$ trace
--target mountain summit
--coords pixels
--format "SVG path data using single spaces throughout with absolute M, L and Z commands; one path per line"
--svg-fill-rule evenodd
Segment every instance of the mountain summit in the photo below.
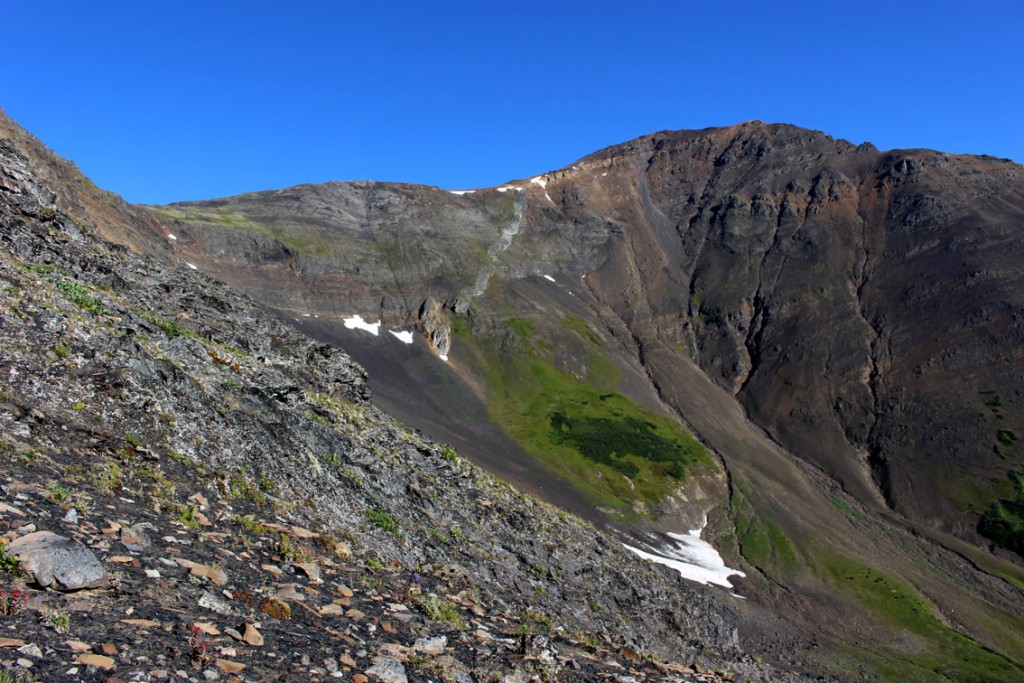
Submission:
M 365 367 L 378 406 L 533 494 L 566 508 L 665 564 L 692 547 L 690 529 L 722 553 L 734 592 L 782 617 L 778 627 L 819 641 L 823 655 L 800 657 L 850 679 L 858 666 L 892 680 L 1004 680 L 1024 678 L 1024 575 L 1019 554 L 1024 549 L 1021 339 L 1024 174 L 1007 160 L 915 150 L 881 151 L 799 128 L 754 121 L 726 128 L 658 133 L 602 150 L 567 167 L 498 187 L 456 191 L 378 182 L 329 183 L 163 206 L 129 206 L 91 186 L 8 121 L 5 144 L 24 159 L 19 171 L 49 182 L 47 200 L 101 234 L 182 272 L 206 272 L 326 348 L 343 348 Z M 745 627 L 762 639 L 767 630 L 762 619 Z

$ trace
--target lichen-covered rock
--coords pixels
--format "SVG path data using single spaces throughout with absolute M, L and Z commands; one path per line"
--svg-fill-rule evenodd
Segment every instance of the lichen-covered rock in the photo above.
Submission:
M 108 582 L 107 572 L 91 550 L 76 541 L 48 531 L 37 531 L 18 538 L 10 543 L 9 552 L 17 558 L 22 568 L 30 574 L 39 586 L 64 591 L 70 591 L 103 586 Z

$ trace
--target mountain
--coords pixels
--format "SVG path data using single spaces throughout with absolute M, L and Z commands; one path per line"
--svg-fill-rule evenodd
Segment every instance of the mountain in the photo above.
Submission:
M 725 681 L 745 676 L 802 682 L 815 669 L 808 643 L 773 616 L 719 590 L 706 590 L 664 567 L 644 562 L 607 533 L 519 491 L 463 459 L 454 451 L 395 421 L 373 406 L 365 372 L 342 351 L 302 334 L 246 296 L 182 263 L 139 232 L 132 246 L 153 248 L 155 255 L 139 254 L 103 235 L 165 224 L 96 189 L 8 119 L 0 139 L 0 341 L 0 472 L 2 537 L 0 555 L 0 675 L 6 680 L 183 680 L 586 681 L 617 677 L 646 681 Z
M 8 122 L 6 128 L 37 178 L 52 179 L 59 206 L 95 206 L 97 232 L 182 272 L 205 272 L 250 297 L 306 338 L 344 349 L 366 368 L 375 404 L 512 482 L 655 554 L 670 555 L 672 533 L 703 527 L 729 565 L 746 573 L 732 583 L 756 614 L 762 606 L 782 617 L 787 631 L 818 642 L 818 654 L 795 648 L 801 666 L 825 667 L 845 679 L 878 675 L 891 680 L 1012 680 L 1024 676 L 1024 573 L 1021 569 L 1021 416 L 1019 251 L 1024 192 L 1020 166 L 1004 160 L 913 150 L 882 152 L 790 126 L 752 122 L 728 128 L 660 133 L 609 148 L 562 169 L 495 188 L 459 191 L 375 182 L 332 183 L 157 207 L 128 206 L 90 187 Z M 765 634 L 765 617 L 740 623 L 742 633 Z

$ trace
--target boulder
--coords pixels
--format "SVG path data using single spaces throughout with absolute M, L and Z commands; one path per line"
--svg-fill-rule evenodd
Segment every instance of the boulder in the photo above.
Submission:
M 9 552 L 18 559 L 23 569 L 30 574 L 39 586 L 64 591 L 101 587 L 108 584 L 107 572 L 92 551 L 76 541 L 48 531 L 37 531 L 18 538 L 10 543 Z

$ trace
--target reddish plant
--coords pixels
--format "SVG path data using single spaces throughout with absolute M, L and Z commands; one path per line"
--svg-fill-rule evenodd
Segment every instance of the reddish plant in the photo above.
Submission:
M 7 616 L 13 616 L 24 606 L 28 599 L 28 594 L 18 589 L 0 589 L 0 614 Z
M 207 665 L 211 659 L 210 653 L 208 652 L 209 644 L 202 632 L 198 627 L 193 625 L 191 628 L 190 649 L 190 660 L 194 667 L 201 668 Z

